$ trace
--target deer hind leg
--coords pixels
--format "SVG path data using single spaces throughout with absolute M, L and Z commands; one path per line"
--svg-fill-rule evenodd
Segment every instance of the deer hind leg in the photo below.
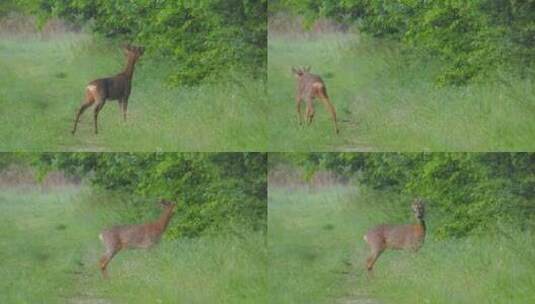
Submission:
M 102 99 L 101 99 L 97 101 L 94 111 L 94 126 L 95 134 L 98 134 L 98 115 L 105 103 L 106 102 Z
M 301 111 L 301 105 L 303 101 L 302 97 L 301 96 L 297 96 L 296 99 L 296 107 L 298 119 L 299 126 L 300 125 L 303 123 L 303 119 Z
M 118 251 L 119 250 L 107 250 L 106 252 L 101 258 L 99 262 L 99 264 L 103 278 L 108 278 L 107 267 L 112 258 L 115 256 Z
M 75 119 L 73 128 L 72 132 L 73 136 L 75 134 L 80 117 L 86 109 L 92 105 L 95 101 L 95 99 L 91 91 L 89 89 L 87 90 L 86 91 L 86 98 L 83 104 L 82 104 L 77 112 Z
M 335 109 L 330 100 L 324 87 L 318 92 L 319 99 L 323 102 L 323 103 L 329 112 L 330 112 L 334 126 L 334 130 L 337 135 L 339 131 L 339 130 L 337 126 L 337 122 L 336 113 Z
M 307 100 L 306 117 L 306 121 L 307 125 L 310 125 L 312 123 L 315 112 L 313 104 L 313 98 L 311 97 L 310 96 Z
M 111 237 L 105 233 L 101 233 L 99 236 L 105 247 L 105 252 L 99 261 L 99 266 L 103 277 L 107 279 L 107 267 L 112 258 L 117 254 L 117 252 L 121 250 L 120 242 L 118 242 L 115 238 Z
M 371 254 L 368 257 L 366 261 L 366 265 L 368 272 L 372 271 L 373 268 L 378 258 L 382 252 L 381 250 L 377 250 L 372 248 Z

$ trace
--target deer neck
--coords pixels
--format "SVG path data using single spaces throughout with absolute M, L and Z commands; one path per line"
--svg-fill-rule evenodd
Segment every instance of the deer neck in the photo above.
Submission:
M 168 209 L 170 210 L 165 210 L 160 217 L 157 222 L 158 227 L 159 227 L 162 232 L 165 231 L 172 216 L 172 209 Z
M 426 224 L 424 219 L 422 218 L 417 218 L 418 224 L 419 225 L 421 226 L 424 233 L 425 235 L 426 231 Z
M 133 75 L 136 62 L 136 59 L 133 57 L 128 56 L 126 66 L 123 72 L 128 78 L 130 80 L 131 80 Z

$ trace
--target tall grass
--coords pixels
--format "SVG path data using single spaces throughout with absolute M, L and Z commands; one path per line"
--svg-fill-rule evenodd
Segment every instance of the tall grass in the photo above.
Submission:
M 268 93 L 270 106 L 269 125 L 270 151 L 352 151 L 526 151 L 535 149 L 535 123 L 532 118 L 535 113 L 535 84 L 533 79 L 522 79 L 507 75 L 500 76 L 498 80 L 485 80 L 463 87 L 438 87 L 435 83 L 439 64 L 436 60 L 419 58 L 417 54 L 405 54 L 397 44 L 363 37 L 355 33 L 326 32 L 314 34 L 284 33 L 270 33 L 268 47 Z M 308 127 L 298 127 L 294 98 L 294 78 L 290 73 L 291 66 L 310 65 L 313 72 L 323 77 L 339 117 L 341 134 L 334 137 L 326 109 L 318 101 L 315 121 Z
M 533 276 L 535 269 L 535 235 L 512 228 L 501 227 L 504 233 L 496 234 L 492 232 L 463 239 L 437 240 L 433 233 L 433 221 L 438 215 L 434 214 L 432 203 L 428 208 L 427 224 L 428 232 L 424 246 L 417 254 L 401 251 L 386 251 L 379 259 L 374 270 L 374 276 L 370 278 L 365 274 L 364 262 L 368 252 L 362 237 L 369 228 L 380 223 L 405 223 L 410 219 L 409 199 L 406 210 L 394 210 L 390 201 L 403 198 L 366 191 L 358 191 L 356 187 L 332 186 L 316 189 L 269 188 L 269 223 L 268 244 L 270 255 L 270 280 L 269 293 L 273 303 L 504 303 L 531 303 L 535 297 L 535 280 Z
M 110 280 L 102 280 L 97 264 L 103 249 L 97 237 L 101 229 L 113 224 L 131 222 L 123 215 L 129 213 L 115 196 L 97 195 L 83 188 L 64 187 L 46 191 L 32 190 L 3 189 L 0 193 L 0 279 L 0 303 L 7 303 L 253 303 L 266 303 L 266 248 L 263 233 L 242 232 L 242 238 L 219 236 L 174 240 L 165 239 L 157 246 L 149 250 L 134 250 L 120 252 L 111 262 L 108 269 Z M 153 215 L 146 215 L 147 220 Z
M 87 83 L 93 79 L 115 75 L 123 69 L 125 61 L 122 51 L 117 44 L 83 34 L 66 33 L 45 38 L 33 35 L 3 37 L 0 41 L 0 125 L 0 150 L 9 151 L 218 151 L 265 150 L 267 145 L 264 81 L 252 79 L 238 72 L 229 71 L 228 77 L 196 87 L 170 88 L 166 81 L 167 72 L 173 68 L 165 60 L 151 57 L 150 53 L 144 54 L 136 68 L 129 104 L 128 122 L 123 123 L 117 101 L 108 101 L 99 116 L 99 136 L 93 134 L 93 110 L 89 109 L 83 114 L 77 135 L 70 135 L 75 112 L 83 100 Z

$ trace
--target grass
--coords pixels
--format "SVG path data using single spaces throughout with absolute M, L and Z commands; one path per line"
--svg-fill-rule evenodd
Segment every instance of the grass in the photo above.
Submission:
M 0 151 L 249 151 L 266 150 L 267 143 L 264 84 L 263 80 L 254 80 L 237 73 L 230 73 L 218 83 L 203 84 L 197 87 L 169 88 L 165 80 L 168 71 L 172 68 L 165 62 L 151 57 L 151 53 L 145 53 L 136 67 L 129 104 L 128 122 L 124 123 L 116 101 L 108 101 L 99 116 L 99 134 L 94 136 L 92 108 L 87 110 L 82 117 L 76 137 L 71 135 L 74 116 L 84 97 L 84 90 L 88 82 L 97 78 L 115 75 L 123 69 L 125 62 L 124 55 L 117 45 L 83 34 L 68 33 L 45 39 L 30 35 L 1 37 L 0 44 L 0 102 L 1 109 Z
M 533 275 L 535 262 L 535 237 L 532 233 L 510 230 L 510 237 L 487 234 L 463 239 L 437 240 L 433 234 L 433 222 L 434 216 L 432 206 L 428 206 L 428 233 L 424 246 L 417 254 L 400 251 L 385 252 L 379 259 L 370 279 L 365 273 L 364 266 L 367 250 L 362 237 L 371 226 L 384 222 L 403 223 L 410 219 L 409 210 L 393 210 L 388 202 L 398 198 L 378 193 L 357 191 L 356 187 L 340 186 L 331 186 L 316 190 L 277 188 L 269 188 L 269 221 L 268 246 L 270 254 L 269 295 L 272 303 L 480 303 L 531 303 L 535 298 L 535 280 Z
M 462 87 L 438 87 L 434 81 L 439 66 L 437 62 L 403 54 L 398 45 L 362 37 L 354 33 L 292 34 L 282 34 L 270 33 L 268 44 L 268 97 L 270 105 L 269 124 L 269 150 L 274 151 L 492 151 L 529 151 L 535 149 L 535 122 L 532 118 L 535 114 L 535 81 L 528 79 L 519 79 L 503 76 L 506 80 L 481 82 Z M 295 80 L 290 71 L 292 66 L 300 66 L 311 65 L 312 71 L 323 77 L 339 117 L 340 136 L 333 135 L 329 114 L 318 100 L 315 120 L 310 127 L 298 127 L 294 100 Z
M 96 195 L 83 188 L 64 187 L 46 191 L 35 189 L 3 189 L 0 193 L 0 278 L 0 303 L 7 303 L 266 303 L 266 257 L 265 238 L 259 233 L 244 233 L 241 239 L 220 236 L 173 240 L 164 238 L 159 245 L 149 250 L 132 250 L 119 253 L 109 265 L 110 280 L 102 280 L 97 263 L 103 248 L 97 237 L 101 229 L 115 223 L 124 223 L 124 205 L 108 203 L 115 198 L 104 195 Z

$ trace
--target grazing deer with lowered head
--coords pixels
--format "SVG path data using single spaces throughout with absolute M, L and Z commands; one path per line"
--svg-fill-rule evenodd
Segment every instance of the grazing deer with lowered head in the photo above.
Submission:
M 74 135 L 81 115 L 86 109 L 94 104 L 94 126 L 95 134 L 98 134 L 98 115 L 107 100 L 118 100 L 119 106 L 122 110 L 124 120 L 126 120 L 128 101 L 131 91 L 132 81 L 135 65 L 140 56 L 144 53 L 144 48 L 127 45 L 123 47 L 127 58 L 126 68 L 120 73 L 112 77 L 98 79 L 90 82 L 87 86 L 85 92 L 85 100 L 82 104 L 77 112 L 72 133 Z
M 164 201 L 159 202 L 164 209 L 161 215 L 156 221 L 143 224 L 133 225 L 115 226 L 109 229 L 103 230 L 99 236 L 105 247 L 105 252 L 100 261 L 100 267 L 103 277 L 107 279 L 107 273 L 106 269 L 108 264 L 115 255 L 122 249 L 137 248 L 141 248 L 145 249 L 153 246 L 158 243 L 163 233 L 166 229 L 173 214 L 173 211 L 176 205 L 174 202 Z
M 307 124 L 311 124 L 315 113 L 314 108 L 313 101 L 316 97 L 321 100 L 331 114 L 334 126 L 335 133 L 339 132 L 337 125 L 336 112 L 327 94 L 326 86 L 320 76 L 310 73 L 310 67 L 298 68 L 293 67 L 292 71 L 297 79 L 296 98 L 295 96 L 299 124 L 302 124 L 301 107 L 304 98 L 306 101 L 306 111 L 304 115 L 304 118 Z
M 367 260 L 367 266 L 368 272 L 372 270 L 375 263 L 381 253 L 387 249 L 404 249 L 417 251 L 423 244 L 426 232 L 426 228 L 424 219 L 425 207 L 423 200 L 417 198 L 412 204 L 412 210 L 414 213 L 417 220 L 417 224 L 395 225 L 379 225 L 368 231 L 364 238 L 364 239 L 369 245 L 371 252 Z

